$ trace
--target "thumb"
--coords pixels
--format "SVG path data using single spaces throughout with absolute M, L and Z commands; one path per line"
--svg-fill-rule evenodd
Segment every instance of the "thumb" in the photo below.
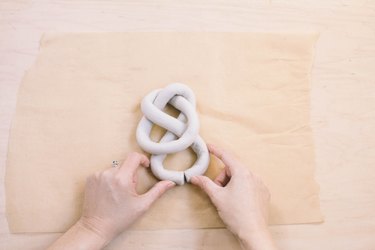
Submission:
M 207 193 L 210 198 L 211 198 L 214 196 L 215 192 L 219 186 L 216 184 L 209 178 L 205 176 L 195 176 L 191 178 L 191 183 L 195 185 L 200 187 L 201 189 Z
M 148 206 L 150 206 L 167 191 L 176 185 L 174 182 L 166 180 L 162 181 L 160 181 L 153 186 L 148 192 L 143 195 L 146 203 L 147 203 Z

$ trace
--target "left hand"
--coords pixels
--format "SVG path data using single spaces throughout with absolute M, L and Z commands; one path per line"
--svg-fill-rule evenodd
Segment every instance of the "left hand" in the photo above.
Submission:
M 147 193 L 140 195 L 136 192 L 136 186 L 137 180 L 136 175 L 136 171 L 139 165 L 143 165 L 144 167 L 148 167 L 150 163 L 148 158 L 144 155 L 139 153 L 134 152 L 129 154 L 122 166 L 118 167 L 114 167 L 95 174 L 89 177 L 86 182 L 84 205 L 82 215 L 78 223 L 87 229 L 92 231 L 108 242 L 122 231 L 126 229 L 138 218 L 145 213 L 156 200 L 169 189 L 176 185 L 171 181 L 161 181 L 154 185 Z

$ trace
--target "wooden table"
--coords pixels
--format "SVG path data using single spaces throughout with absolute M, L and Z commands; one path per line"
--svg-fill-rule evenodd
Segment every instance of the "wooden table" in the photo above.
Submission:
M 320 32 L 312 75 L 311 103 L 312 109 L 311 122 L 314 132 L 317 165 L 316 178 L 321 188 L 321 205 L 326 221 L 322 224 L 276 226 L 270 227 L 280 249 L 328 249 L 375 250 L 375 0 L 351 0 L 251 1 L 240 0 L 236 1 L 161 1 L 88 1 L 84 0 L 74 1 L 65 0 L 55 1 L 29 1 L 1 0 L 0 5 L 0 177 L 3 184 L 10 123 L 15 110 L 17 92 L 21 78 L 37 56 L 40 38 L 44 32 L 153 31 L 241 31 L 284 32 Z M 225 229 L 206 230 L 183 230 L 137 231 L 127 232 L 117 239 L 117 244 L 127 249 L 239 249 L 233 236 Z M 4 213 L 5 194 L 3 185 L 0 187 L 0 249 L 43 249 L 60 234 L 9 234 Z

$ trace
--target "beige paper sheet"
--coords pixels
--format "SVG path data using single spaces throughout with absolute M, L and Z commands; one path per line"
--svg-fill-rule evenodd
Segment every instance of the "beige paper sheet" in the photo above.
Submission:
M 309 124 L 309 79 L 316 36 L 290 34 L 215 33 L 98 33 L 94 34 L 49 34 L 42 37 L 40 53 L 36 62 L 24 77 L 19 93 L 16 115 L 13 121 L 10 140 L 6 176 L 7 217 L 12 232 L 62 232 L 73 224 L 80 214 L 85 178 L 96 171 L 110 167 L 112 159 L 123 160 L 130 150 L 140 151 L 135 139 L 135 128 L 141 116 L 139 105 L 142 97 L 150 91 L 173 82 L 182 82 L 189 85 L 196 94 L 201 125 L 201 136 L 208 142 L 220 145 L 233 151 L 255 172 L 261 176 L 269 187 L 272 195 L 270 223 L 275 224 L 322 222 L 319 206 L 318 186 L 314 181 L 314 159 L 312 133 Z M 174 188 L 162 197 L 143 218 L 133 226 L 139 229 L 182 228 L 206 228 L 223 226 L 214 208 L 205 194 L 190 184 Z M 189 150 L 167 158 L 167 166 L 172 169 L 182 169 L 188 167 L 195 158 Z M 141 168 L 139 172 L 139 191 L 143 192 L 157 182 L 148 169 Z M 211 177 L 217 175 L 222 165 L 213 159 L 207 174 Z

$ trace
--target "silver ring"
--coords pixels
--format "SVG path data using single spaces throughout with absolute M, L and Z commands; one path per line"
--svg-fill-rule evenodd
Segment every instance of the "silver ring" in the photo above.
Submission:
M 120 163 L 116 160 L 113 160 L 112 163 L 112 167 L 117 167 L 119 164 Z

